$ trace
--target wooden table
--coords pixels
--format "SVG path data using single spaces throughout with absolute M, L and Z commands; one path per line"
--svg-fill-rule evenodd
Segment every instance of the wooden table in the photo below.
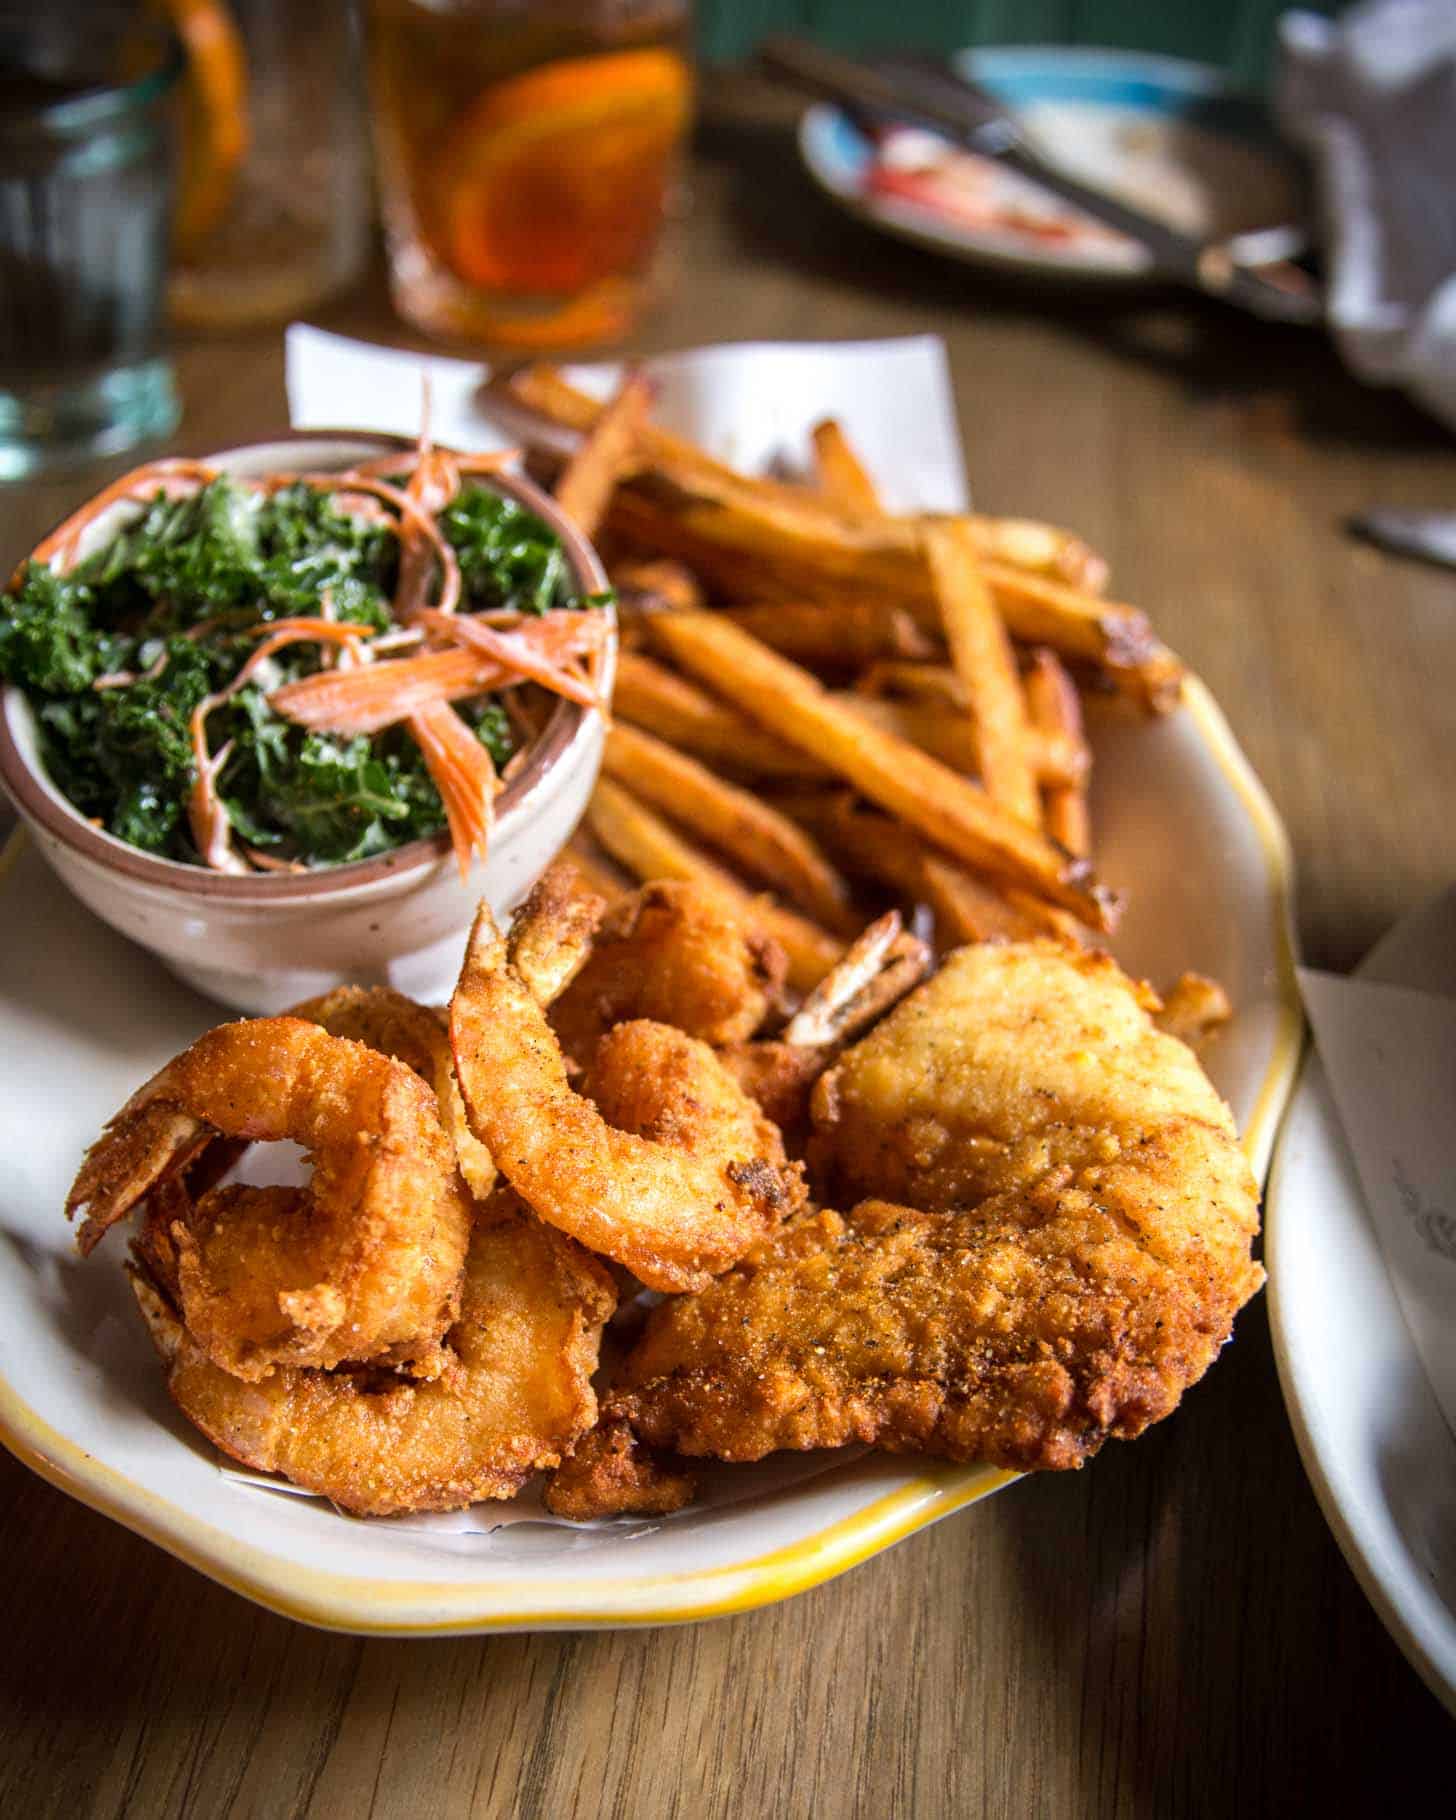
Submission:
M 0 1459 L 8 1640 L 0 1667 L 0 1815 L 48 1816 L 537 1816 L 1083 1816 L 1396 1812 L 1450 1758 L 1450 1724 L 1387 1639 L 1332 1542 L 1299 1465 L 1280 1399 L 1262 1303 L 1242 1315 L 1234 1345 L 1174 1419 L 1074 1475 L 1033 1478 L 786 1606 L 672 1631 L 411 1642 L 361 1641 L 315 1633 L 256 1609 Z M 739 96 L 704 128 L 675 295 L 640 343 L 650 350 L 737 338 L 864 337 L 933 330 L 948 342 L 973 485 L 983 505 L 1072 524 L 1110 555 L 1118 582 L 1210 682 L 1287 821 L 1299 862 L 1301 939 L 1314 963 L 1347 967 L 1396 916 L 1456 875 L 1456 577 L 1366 552 L 1343 533 L 1344 515 L 1367 504 L 1451 504 L 1456 443 L 1395 398 L 1358 389 L 1322 342 L 1184 301 L 1041 297 L 1005 290 L 873 239 L 820 204 L 797 174 L 778 110 Z M 183 349 L 187 448 L 242 441 L 284 422 L 278 333 Z M 98 475 L 0 492 L 0 554 L 7 560 Z M 319 319 L 354 333 L 401 341 L 376 286 Z

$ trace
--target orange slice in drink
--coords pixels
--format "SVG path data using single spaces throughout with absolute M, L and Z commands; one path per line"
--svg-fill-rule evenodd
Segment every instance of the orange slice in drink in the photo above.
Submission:
M 632 271 L 645 261 L 658 230 L 675 152 L 688 120 L 693 82 L 684 60 L 666 49 L 645 49 L 569 59 L 539 67 L 491 87 L 465 110 L 449 138 L 438 180 L 438 252 L 461 279 L 480 288 L 552 296 L 572 294 L 605 278 Z
M 225 0 L 165 0 L 163 8 L 185 49 L 188 63 L 184 110 L 179 190 L 174 219 L 174 238 L 184 256 L 220 220 L 227 208 L 237 170 L 248 148 L 248 69 L 242 38 Z

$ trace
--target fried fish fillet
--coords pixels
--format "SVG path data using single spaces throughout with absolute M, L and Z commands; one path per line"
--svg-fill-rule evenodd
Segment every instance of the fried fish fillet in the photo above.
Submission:
M 1249 1252 L 1257 1226 L 1257 1190 L 1227 1110 L 1186 1046 L 1153 1028 L 1156 999 L 1108 961 L 1047 942 L 963 949 L 830 1071 L 815 1094 L 818 1170 L 844 1194 L 874 1196 L 848 1214 L 807 1214 L 706 1290 L 662 1304 L 627 1360 L 606 1408 L 650 1444 L 733 1460 L 854 1441 L 1024 1469 L 1077 1467 L 1111 1435 L 1128 1439 L 1170 1412 L 1228 1339 L 1234 1315 L 1263 1279 Z
M 661 1515 L 679 1510 L 691 1501 L 695 1493 L 694 1479 L 643 1447 L 625 1422 L 602 1423 L 580 1439 L 552 1476 L 543 1495 L 547 1507 L 553 1514 L 576 1522 L 618 1515 Z

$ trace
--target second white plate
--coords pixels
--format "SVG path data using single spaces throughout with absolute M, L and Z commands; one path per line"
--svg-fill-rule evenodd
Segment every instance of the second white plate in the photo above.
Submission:
M 1435 1694 L 1456 1714 L 1456 1441 L 1431 1390 L 1390 1281 L 1322 1066 L 1311 1052 L 1281 1133 L 1268 1195 L 1266 1258 L 1269 1267 L 1270 1323 L 1285 1400 L 1307 1473 L 1343 1554 L 1393 1637 Z M 1450 896 L 1391 932 L 1357 969 L 1361 977 L 1456 995 L 1456 897 Z

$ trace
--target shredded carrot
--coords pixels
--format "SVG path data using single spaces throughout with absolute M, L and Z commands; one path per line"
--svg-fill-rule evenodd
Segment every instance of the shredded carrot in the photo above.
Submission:
M 528 628 L 505 631 L 478 623 L 469 615 L 444 615 L 428 609 L 421 613 L 419 621 L 432 631 L 496 659 L 505 669 L 588 707 L 601 707 L 599 694 L 585 678 L 565 670 L 548 655 L 539 636 L 533 639 Z
M 405 491 L 377 477 L 355 470 L 338 473 L 293 472 L 269 476 L 266 484 L 271 492 L 296 484 L 304 484 L 326 492 L 360 492 L 370 494 L 393 506 L 399 514 L 402 524 L 406 523 L 430 544 L 441 570 L 440 598 L 433 604 L 441 611 L 452 611 L 461 597 L 461 577 L 455 552 L 431 516 Z
M 449 449 L 440 452 L 448 454 L 460 474 L 485 475 L 498 473 L 521 459 L 523 451 L 519 446 L 493 451 L 464 454 Z M 350 474 L 370 477 L 395 475 L 412 476 L 421 458 L 419 446 L 412 450 L 403 450 L 355 463 L 349 470 Z
M 438 700 L 417 710 L 407 721 L 408 730 L 420 748 L 444 806 L 452 842 L 462 880 L 467 879 L 474 854 L 486 855 L 493 816 L 493 801 L 500 784 L 490 754 L 449 704 Z
M 499 664 L 472 651 L 457 649 L 371 664 L 360 670 L 322 673 L 288 683 L 269 696 L 269 705 L 277 713 L 299 725 L 348 737 L 383 730 L 432 703 L 463 700 L 501 686 L 510 678 Z
M 205 746 L 205 703 L 193 714 L 191 729 L 196 774 L 188 794 L 187 813 L 193 838 L 205 865 L 212 870 L 231 873 L 248 872 L 248 864 L 233 848 L 231 822 L 216 790 L 216 779 L 232 754 L 233 741 L 226 742 L 216 755 L 210 755 Z
M 432 447 L 428 431 L 430 396 L 427 382 L 425 398 L 425 420 L 421 428 L 416 464 L 404 491 L 406 495 L 433 523 L 459 492 L 460 473 L 451 456 Z M 408 532 L 402 524 L 400 534 L 401 554 L 393 615 L 401 624 L 411 625 L 428 603 L 431 557 L 431 545 L 415 533 L 413 523 Z M 457 603 L 452 601 L 447 608 L 442 601 L 438 610 L 452 612 Z
M 281 648 L 284 643 L 310 639 L 331 643 L 347 644 L 369 639 L 375 630 L 367 623 L 342 621 L 324 617 L 294 616 L 271 621 L 259 622 L 248 629 L 246 636 L 273 640 L 273 649 Z M 259 654 L 255 652 L 248 661 L 253 664 Z
M 270 854 L 254 846 L 242 844 L 241 850 L 253 867 L 260 871 L 272 873 L 301 874 L 309 869 L 303 862 L 295 859 L 286 859 L 274 854 Z
M 553 667 L 550 678 L 537 674 L 536 652 L 549 661 L 584 654 L 591 658 L 604 647 L 606 623 L 599 613 L 558 610 L 518 625 L 508 656 L 500 657 L 471 642 L 480 615 L 431 617 L 430 627 L 441 624 L 457 648 L 431 651 L 417 656 L 372 663 L 359 671 L 322 673 L 286 684 L 268 698 L 273 710 L 294 723 L 344 736 L 376 732 L 407 718 L 426 702 L 462 700 L 527 679 L 542 681 L 551 689 L 567 674 Z M 573 698 L 595 705 L 600 696 L 585 679 L 570 678 Z

